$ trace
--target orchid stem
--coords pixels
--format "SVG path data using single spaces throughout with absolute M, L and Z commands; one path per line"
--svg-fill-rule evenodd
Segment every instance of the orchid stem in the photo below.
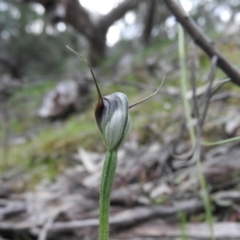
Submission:
M 109 210 L 111 193 L 113 185 L 116 170 L 117 162 L 117 150 L 107 150 L 103 168 L 101 181 L 100 190 L 100 214 L 99 219 L 100 223 L 99 232 L 99 239 L 102 240 L 108 240 L 109 238 Z

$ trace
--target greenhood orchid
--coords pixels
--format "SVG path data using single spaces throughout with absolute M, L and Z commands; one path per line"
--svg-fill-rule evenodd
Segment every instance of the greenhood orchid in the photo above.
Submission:
M 109 209 L 111 193 L 115 175 L 117 163 L 117 152 L 120 146 L 124 144 L 130 132 L 131 126 L 131 119 L 129 113 L 129 109 L 145 101 L 153 96 L 157 94 L 163 83 L 164 79 L 159 87 L 156 92 L 142 100 L 129 106 L 129 102 L 127 97 L 124 93 L 117 92 L 103 97 L 99 88 L 95 77 L 92 69 L 88 61 L 83 57 L 72 49 L 67 46 L 68 49 L 75 54 L 85 61 L 89 68 L 91 72 L 98 94 L 98 101 L 95 108 L 95 117 L 96 123 L 106 147 L 107 151 L 102 172 L 101 182 L 100 189 L 100 201 L 99 224 L 99 240 L 108 240 L 109 236 Z

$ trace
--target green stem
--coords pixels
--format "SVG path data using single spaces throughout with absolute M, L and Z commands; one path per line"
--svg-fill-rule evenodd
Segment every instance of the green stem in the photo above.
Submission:
M 181 88 L 183 100 L 184 107 L 186 119 L 190 137 L 193 146 L 195 143 L 195 134 L 193 126 L 191 122 L 192 122 L 190 106 L 190 104 L 186 96 L 187 92 L 187 76 L 186 69 L 185 56 L 184 33 L 183 29 L 179 23 L 178 26 L 178 51 L 180 63 L 181 77 Z
M 207 220 L 210 229 L 211 235 L 211 240 L 215 240 L 213 225 L 213 221 L 211 205 L 210 199 L 208 191 L 208 189 L 205 177 L 204 176 L 201 162 L 200 157 L 200 153 L 199 148 L 196 153 L 197 157 L 197 163 L 196 161 L 198 176 L 203 195 L 203 199 L 204 203 L 206 220 Z
M 101 183 L 100 190 L 100 214 L 99 219 L 100 223 L 99 230 L 99 239 L 102 240 L 108 240 L 109 234 L 109 210 L 111 193 L 115 175 L 117 163 L 117 151 L 115 150 L 108 150 L 106 155 L 102 173 Z

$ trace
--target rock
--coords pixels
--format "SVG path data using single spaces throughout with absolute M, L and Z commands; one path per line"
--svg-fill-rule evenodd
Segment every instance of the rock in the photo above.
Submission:
M 228 111 L 227 116 L 225 128 L 225 131 L 228 135 L 233 137 L 240 136 L 240 111 L 234 108 L 233 108 Z
M 60 81 L 54 89 L 47 93 L 43 100 L 42 105 L 38 111 L 38 117 L 46 119 L 54 119 L 52 120 L 60 119 L 68 117 L 71 113 L 75 112 L 79 112 L 83 110 L 88 106 L 90 98 L 90 89 L 87 83 L 80 83 L 75 81 L 69 80 L 64 81 Z

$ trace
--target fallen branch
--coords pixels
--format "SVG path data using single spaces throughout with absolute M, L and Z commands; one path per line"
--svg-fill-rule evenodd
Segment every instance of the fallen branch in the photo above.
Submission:
M 207 37 L 200 29 L 193 19 L 189 17 L 183 9 L 178 3 L 176 0 L 163 0 L 163 1 L 171 13 L 175 16 L 177 20 L 193 39 L 196 44 L 211 58 L 216 55 L 218 59 L 217 64 L 220 69 L 224 72 L 225 72 L 228 77 L 231 78 L 231 81 L 239 86 L 240 86 L 240 73 L 239 69 L 230 62 L 217 48 L 214 44 L 212 40 Z
M 211 239 L 211 233 L 208 224 L 204 223 L 187 224 L 184 228 L 184 230 L 178 225 L 166 225 L 154 224 L 152 223 L 151 225 L 139 226 L 129 232 L 124 232 L 122 239 L 129 239 L 133 237 L 153 237 L 158 239 L 163 238 L 169 237 L 168 238 L 180 237 L 185 236 L 185 238 L 198 239 L 204 240 Z M 240 224 L 231 222 L 222 222 L 220 223 L 214 223 L 213 227 L 214 235 L 215 239 L 221 240 L 232 239 L 240 239 Z M 120 236 L 121 238 L 121 233 Z
M 203 204 L 202 201 L 195 199 L 190 200 L 177 203 L 176 205 L 172 207 L 160 206 L 138 207 L 131 209 L 123 211 L 111 217 L 110 218 L 110 226 L 129 226 L 143 221 L 143 220 L 155 218 L 160 217 L 164 218 L 172 216 L 177 216 L 180 211 L 187 213 L 194 212 L 199 210 L 203 208 Z M 98 226 L 98 219 L 88 219 L 90 220 L 85 220 L 66 222 L 57 222 L 52 225 L 49 229 L 49 231 L 64 231 L 72 229 L 77 229 L 85 227 L 89 227 Z

